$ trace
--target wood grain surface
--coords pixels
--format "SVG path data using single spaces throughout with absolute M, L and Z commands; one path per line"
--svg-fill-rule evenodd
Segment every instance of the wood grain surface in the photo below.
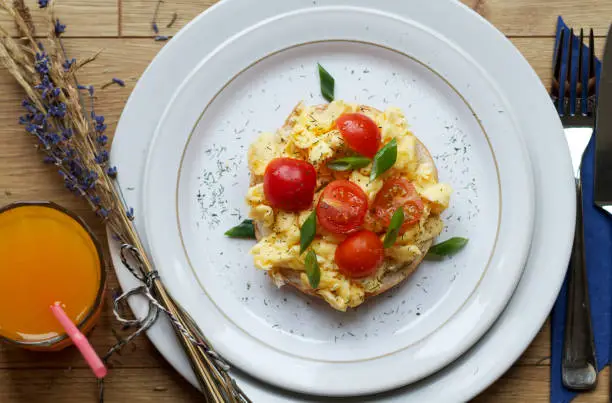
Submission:
M 151 23 L 158 0 L 60 0 L 57 9 L 58 17 L 68 25 L 65 42 L 69 53 L 76 58 L 85 57 L 99 49 L 105 49 L 97 61 L 87 66 L 81 74 L 81 82 L 99 87 L 114 77 L 126 80 L 126 88 L 112 86 L 97 92 L 97 110 L 105 115 L 112 133 L 125 103 L 139 76 L 165 43 L 153 41 Z M 599 37 L 595 45 L 601 50 L 612 12 L 612 0 L 463 0 L 464 4 L 474 9 L 508 36 L 533 67 L 545 85 L 549 84 L 554 30 L 557 16 L 561 15 L 574 27 L 593 27 Z M 82 202 L 65 191 L 57 174 L 40 162 L 40 156 L 35 152 L 32 139 L 26 136 L 17 122 L 23 95 L 6 72 L 0 72 L 0 205 L 21 200 L 53 200 L 80 214 L 94 229 L 100 239 L 105 240 L 104 228 Z M 27 352 L 0 344 L 0 402 L 96 402 L 97 384 L 74 348 L 51 354 Z M 142 337 L 111 360 L 111 371 L 106 383 L 106 402 L 194 402 L 202 400 L 200 395 L 170 367 L 146 338 Z M 550 330 L 547 322 L 531 345 L 510 371 L 475 400 L 480 403 L 548 402 L 549 398 L 550 364 Z M 161 3 L 157 17 L 160 35 L 171 35 L 212 4 L 214 0 L 166 0 Z M 95 348 L 101 353 L 114 343 L 119 329 L 107 305 L 100 321 L 90 338 Z M 577 398 L 578 402 L 607 402 L 608 372 L 606 368 L 596 391 Z M 28 0 L 38 22 L 43 20 L 34 0 Z M 109 265 L 110 288 L 119 288 L 112 269 Z M 2 16 L 0 22 L 5 28 L 10 28 L 7 18 Z

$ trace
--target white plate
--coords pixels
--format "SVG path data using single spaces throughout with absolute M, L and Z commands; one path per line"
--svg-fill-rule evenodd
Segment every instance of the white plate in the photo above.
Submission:
M 149 237 L 152 259 L 170 293 L 186 309 L 204 331 L 213 348 L 234 365 L 267 382 L 299 392 L 326 395 L 369 394 L 395 388 L 423 378 L 458 357 L 482 335 L 506 305 L 520 277 L 530 242 L 533 218 L 533 200 L 530 165 L 513 115 L 487 72 L 444 37 L 414 21 L 368 9 L 333 6 L 286 13 L 250 27 L 226 41 L 200 63 L 179 88 L 162 117 L 149 154 L 145 178 L 145 228 Z M 305 98 L 321 104 L 316 61 L 323 63 L 338 83 L 336 97 L 384 109 L 389 103 L 405 109 L 408 121 L 436 158 L 442 179 L 457 189 L 447 216 L 449 234 L 469 237 L 469 247 L 454 259 L 424 264 L 405 286 L 374 299 L 344 315 L 291 289 L 278 291 L 264 274 L 255 270 L 248 250 L 255 243 L 229 239 L 222 234 L 245 216 L 249 179 L 245 153 L 260 131 L 272 131 L 281 125 L 297 101 Z M 189 279 L 195 273 L 198 283 Z
M 524 119 L 521 123 L 522 132 L 539 132 L 539 137 L 528 138 L 532 157 L 537 162 L 536 179 L 538 194 L 538 209 L 536 235 L 526 275 L 530 282 L 522 282 L 508 310 L 485 339 L 460 360 L 449 368 L 424 381 L 387 395 L 389 399 L 459 400 L 467 399 L 485 387 L 503 372 L 515 360 L 531 339 L 541 324 L 552 304 L 563 274 L 571 232 L 571 223 L 556 222 L 555 216 L 573 217 L 572 189 L 569 174 L 569 161 L 554 112 L 547 102 L 546 95 L 537 78 L 512 46 L 495 31 L 461 6 L 439 2 L 433 8 L 441 7 L 458 22 L 471 23 L 469 32 L 454 38 L 469 45 L 468 38 L 489 33 L 491 40 L 488 46 L 499 50 L 493 64 L 499 68 L 512 63 L 515 73 L 503 87 L 513 102 L 519 100 L 518 87 L 532 91 L 525 104 L 515 103 L 512 107 L 527 116 L 533 111 L 538 119 Z M 234 1 L 217 6 L 194 22 L 166 47 L 142 79 L 129 102 L 121 121 L 113 151 L 113 160 L 122 168 L 121 183 L 127 199 L 137 207 L 137 215 L 142 220 L 138 198 L 141 175 L 143 167 L 142 154 L 147 149 L 149 137 L 126 136 L 137 129 L 150 134 L 156 122 L 155 116 L 162 112 L 167 97 L 180 82 L 164 73 L 172 71 L 176 77 L 184 77 L 211 48 L 200 43 L 197 56 L 192 52 L 183 55 L 183 44 L 198 43 L 202 35 L 197 28 L 204 29 L 203 21 L 220 17 L 225 13 L 233 13 L 240 2 Z M 194 381 L 179 346 L 168 342 L 173 337 L 165 321 L 149 333 L 165 356 L 185 375 Z M 289 397 L 276 389 L 266 388 L 237 372 L 239 381 L 256 401 L 285 400 Z M 123 287 L 130 286 L 134 282 L 122 271 L 118 271 Z M 267 12 L 253 13 L 243 17 L 257 21 L 267 16 Z M 310 4 L 305 2 L 285 2 L 286 10 Z M 232 30 L 224 26 L 215 33 L 222 37 L 227 36 Z M 542 265 L 545 261 L 546 273 L 534 270 L 534 265 Z M 133 308 L 142 314 L 143 305 L 134 300 Z M 391 8 L 391 4 L 383 3 L 380 8 Z M 422 9 L 425 14 L 435 11 L 428 8 Z M 155 78 L 161 75 L 167 78 L 160 82 Z M 506 337 L 511 326 L 513 337 Z M 487 54 L 486 40 L 482 51 Z M 532 315 L 525 315 L 526 306 Z M 547 158 L 550 165 L 542 163 Z

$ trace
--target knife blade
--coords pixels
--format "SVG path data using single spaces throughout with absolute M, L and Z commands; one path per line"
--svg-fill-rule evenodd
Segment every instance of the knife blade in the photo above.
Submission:
M 596 140 L 595 159 L 594 182 L 594 196 L 595 204 L 607 212 L 612 215 L 612 24 L 609 30 L 604 52 L 603 62 L 601 76 L 598 91 L 598 96 L 596 116 Z

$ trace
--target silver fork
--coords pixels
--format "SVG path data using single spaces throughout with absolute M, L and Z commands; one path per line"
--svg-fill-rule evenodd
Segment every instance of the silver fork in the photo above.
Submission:
M 595 77 L 594 37 L 592 28 L 589 35 L 589 51 L 587 56 L 584 44 L 584 31 L 580 29 L 580 39 L 577 56 L 573 49 L 574 33 L 572 28 L 569 35 L 563 29 L 554 58 L 553 84 L 551 94 L 564 127 L 565 136 L 569 146 L 576 183 L 577 207 L 576 228 L 569 268 L 567 312 L 562 364 L 562 382 L 567 388 L 577 390 L 588 390 L 596 387 L 597 377 L 597 368 L 591 319 L 584 249 L 584 236 L 580 168 L 584 152 L 593 133 L 596 92 Z M 578 72 L 577 77 L 570 73 L 578 62 Z

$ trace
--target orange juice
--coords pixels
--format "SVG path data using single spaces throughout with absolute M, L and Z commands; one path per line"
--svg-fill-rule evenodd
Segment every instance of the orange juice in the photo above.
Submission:
M 0 210 L 0 337 L 26 347 L 51 350 L 65 347 L 69 342 L 62 328 L 50 310 L 49 306 L 59 301 L 68 315 L 82 331 L 88 331 L 98 317 L 105 280 L 100 249 L 90 233 L 81 221 L 58 206 L 50 203 L 21 203 Z

